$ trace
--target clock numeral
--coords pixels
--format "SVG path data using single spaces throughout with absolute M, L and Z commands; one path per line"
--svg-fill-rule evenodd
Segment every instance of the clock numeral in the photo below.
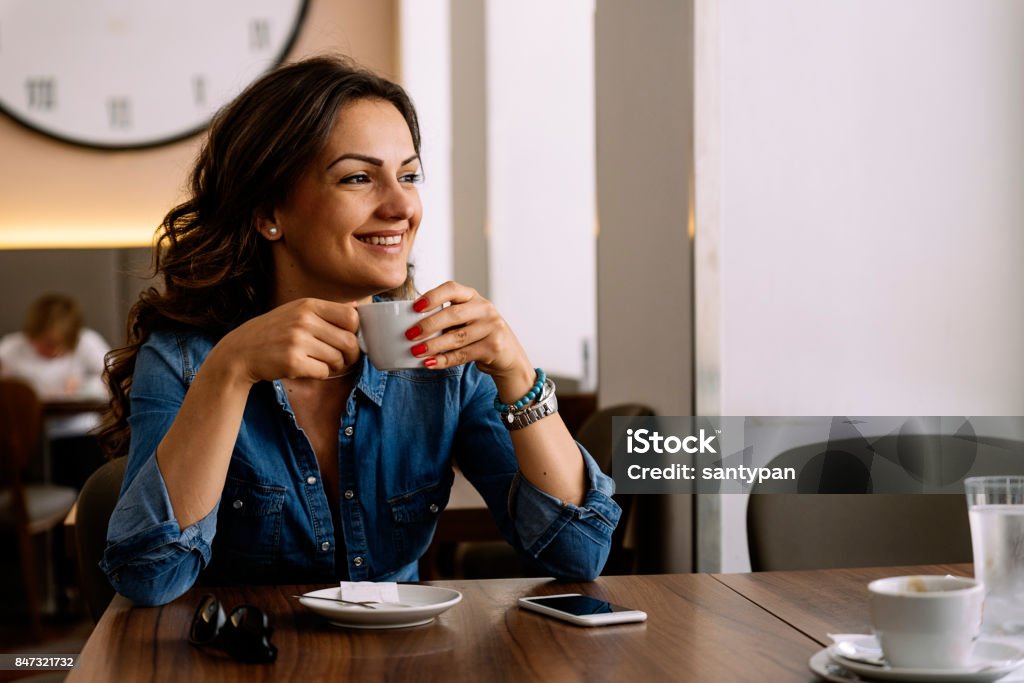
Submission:
M 207 100 L 206 95 L 206 77 L 201 75 L 195 75 L 192 80 L 194 103 L 198 106 L 205 105 Z
M 117 129 L 126 129 L 131 127 L 131 113 L 130 100 L 125 97 L 114 97 L 107 100 L 107 107 L 109 118 L 110 127 Z
M 251 50 L 256 51 L 267 50 L 270 46 L 270 27 L 269 20 L 262 18 L 252 19 L 249 24 L 249 45 Z
M 28 101 L 28 108 L 42 110 L 51 110 L 55 108 L 56 104 L 56 83 L 54 78 L 31 78 L 26 81 L 26 85 Z

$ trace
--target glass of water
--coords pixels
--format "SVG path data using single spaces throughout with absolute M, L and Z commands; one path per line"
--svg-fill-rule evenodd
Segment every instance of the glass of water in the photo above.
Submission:
M 1024 634 L 1024 476 L 986 476 L 969 478 L 964 481 L 970 522 L 975 577 L 985 585 L 984 617 L 982 632 L 990 634 Z

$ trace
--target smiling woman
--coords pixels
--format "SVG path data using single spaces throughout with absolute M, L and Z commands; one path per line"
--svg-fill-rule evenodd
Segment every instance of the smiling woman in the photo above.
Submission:
M 415 185 L 419 180 L 419 155 L 408 124 L 396 107 L 384 99 L 360 99 L 343 107 L 323 149 L 299 178 L 283 204 L 257 219 L 258 231 L 273 244 L 276 303 L 281 304 L 299 296 L 355 301 L 401 286 L 406 278 L 411 247 L 423 212 Z
M 156 267 L 165 288 L 146 291 L 132 310 L 130 345 L 113 353 L 109 376 L 114 399 L 103 434 L 112 454 L 130 458 L 102 564 L 116 590 L 141 604 L 166 603 L 197 581 L 331 582 L 340 579 L 410 581 L 450 495 L 454 461 L 480 492 L 509 543 L 557 577 L 591 579 L 602 570 L 620 510 L 611 498 L 613 483 L 570 436 L 557 412 L 553 385 L 530 359 L 494 305 L 466 286 L 450 281 L 416 296 L 409 258 L 421 219 L 419 126 L 413 106 L 402 88 L 344 60 L 323 57 L 283 66 L 255 83 L 217 116 L 191 176 L 191 197 L 166 215 Z M 359 349 L 357 305 L 376 299 L 408 299 L 416 312 L 432 311 L 403 333 L 417 369 L 382 372 Z

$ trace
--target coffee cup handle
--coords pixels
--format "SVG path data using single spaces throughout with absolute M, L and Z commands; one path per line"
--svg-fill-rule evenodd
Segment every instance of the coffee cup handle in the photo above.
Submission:
M 361 352 L 365 354 L 368 353 L 363 334 L 361 328 L 357 332 L 357 340 L 358 346 Z

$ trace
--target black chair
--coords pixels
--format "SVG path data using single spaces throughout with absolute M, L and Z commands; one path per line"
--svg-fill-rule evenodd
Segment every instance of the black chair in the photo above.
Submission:
M 619 494 L 613 497 L 622 509 L 622 515 L 612 538 L 612 545 L 603 575 L 633 574 L 645 570 L 644 550 L 658 543 L 653 531 L 660 525 L 654 523 L 658 510 L 652 505 L 657 502 L 650 496 L 626 495 Z M 654 410 L 646 405 L 638 403 L 623 403 L 597 410 L 583 422 L 575 436 L 576 440 L 591 454 L 603 472 L 611 477 L 613 448 L 613 418 L 655 416 Z
M 966 439 L 958 435 L 928 435 L 889 436 L 873 441 L 868 448 L 863 440 L 845 440 L 807 445 L 787 451 L 771 461 L 770 466 L 816 467 L 825 492 L 817 493 L 783 494 L 762 493 L 772 485 L 754 486 L 748 503 L 747 518 L 748 548 L 753 571 L 956 563 L 972 561 L 971 535 L 964 494 L 871 494 L 871 471 L 855 454 L 888 458 L 887 468 L 902 467 L 916 480 L 937 479 L 944 485 L 951 484 L 971 469 L 977 449 L 990 448 L 1004 454 L 1024 454 L 1024 443 L 1002 439 Z
M 75 537 L 79 575 L 84 600 L 94 621 L 98 621 L 115 594 L 114 590 L 98 565 L 105 549 L 109 519 L 117 502 L 128 458 L 122 457 L 108 462 L 91 475 L 81 490 L 77 504 Z
M 970 562 L 972 558 L 970 531 L 964 495 L 930 494 L 926 495 L 832 494 L 757 494 L 750 497 L 747 518 L 748 545 L 752 570 L 757 571 L 955 563 Z

